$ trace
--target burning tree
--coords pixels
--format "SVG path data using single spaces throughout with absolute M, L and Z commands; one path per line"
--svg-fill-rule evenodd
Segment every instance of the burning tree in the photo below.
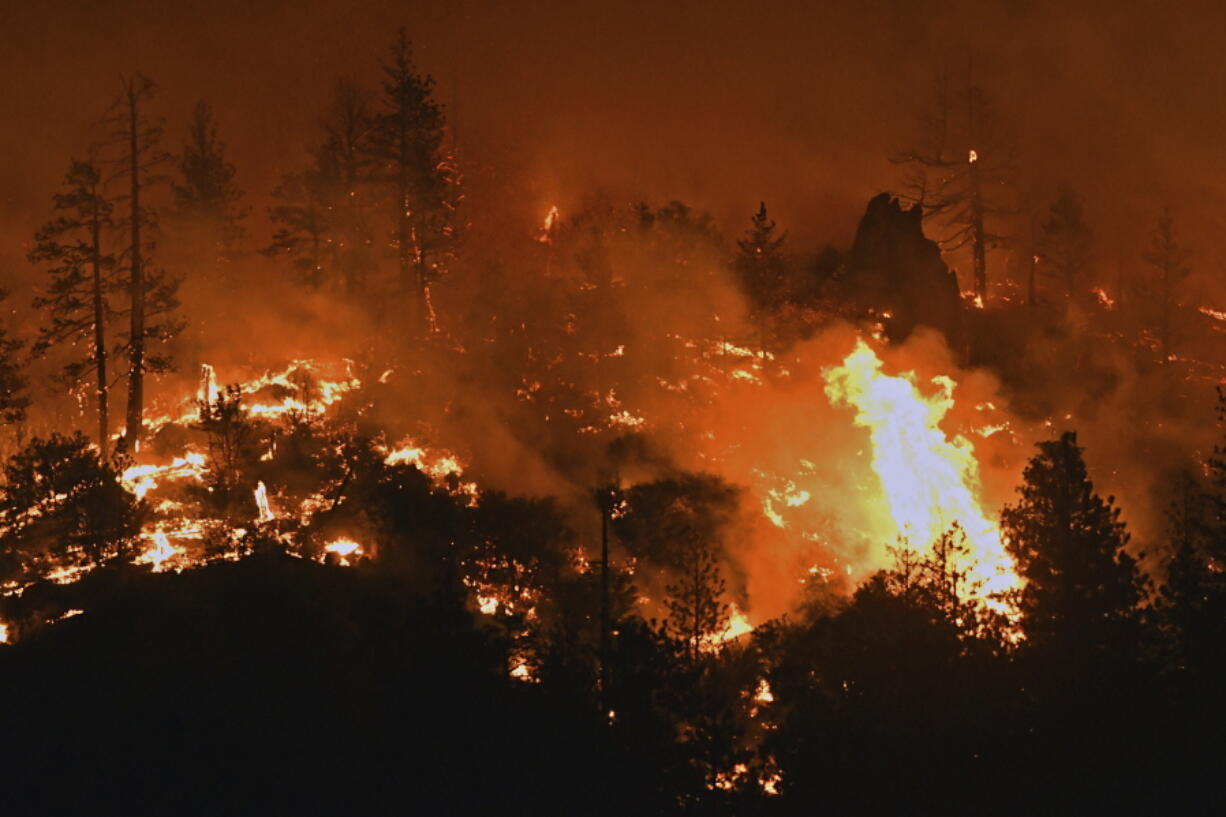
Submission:
M 7 563 L 5 580 L 17 578 L 27 581 L 49 577 L 54 572 L 87 569 L 113 559 L 130 560 L 145 509 L 121 484 L 117 467 L 102 459 L 86 437 L 79 433 L 70 437 L 54 434 L 46 439 L 34 439 L 5 464 L 3 489 L 0 493 L 0 543 Z
M 109 443 L 109 398 L 107 321 L 111 313 L 108 297 L 118 286 L 114 278 L 114 257 L 103 252 L 102 235 L 111 226 L 112 202 L 103 195 L 101 174 L 93 163 L 73 160 L 66 176 L 66 190 L 54 196 L 55 209 L 62 214 L 44 225 L 35 235 L 35 247 L 29 254 L 30 262 L 50 265 L 48 272 L 51 279 L 44 293 L 35 298 L 34 306 L 48 311 L 50 324 L 42 328 L 33 349 L 37 355 L 65 345 L 75 346 L 77 341 L 86 341 L 89 351 L 86 356 L 69 361 L 63 368 L 64 378 L 71 384 L 81 383 L 92 372 L 96 383 L 95 394 L 98 425 L 97 445 L 105 458 Z
M 404 292 L 413 294 L 414 331 L 421 334 L 432 328 L 429 307 L 429 286 L 439 267 L 432 257 L 447 250 L 452 231 L 450 212 L 455 203 L 449 171 L 441 150 L 446 117 L 433 96 L 434 78 L 417 72 L 410 43 L 403 27 L 389 49 L 388 61 L 383 65 L 384 78 L 381 110 L 372 118 L 369 136 L 364 146 L 374 165 L 373 180 L 384 189 L 392 220 L 400 283 Z

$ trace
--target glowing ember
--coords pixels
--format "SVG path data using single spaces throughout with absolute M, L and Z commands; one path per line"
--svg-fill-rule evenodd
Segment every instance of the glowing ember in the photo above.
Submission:
M 939 424 L 953 404 L 954 381 L 944 376 L 932 379 L 939 392 L 928 398 L 920 392 L 913 372 L 897 376 L 884 375 L 879 357 L 861 340 L 840 366 L 825 370 L 827 394 L 833 405 L 856 409 L 855 424 L 870 429 L 873 467 L 880 481 L 886 503 L 898 536 L 910 549 L 925 549 L 956 524 L 964 531 L 971 551 L 968 564 L 959 565 L 973 582 L 981 583 L 981 594 L 991 594 L 1018 586 L 1012 560 L 1005 551 L 998 526 L 987 518 L 978 501 L 979 479 L 973 445 L 960 434 L 949 439 Z

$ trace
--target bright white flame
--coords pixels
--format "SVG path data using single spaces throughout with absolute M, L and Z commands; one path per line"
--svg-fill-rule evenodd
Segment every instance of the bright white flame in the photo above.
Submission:
M 258 522 L 263 523 L 271 522 L 276 518 L 271 508 L 267 494 L 267 490 L 264 483 L 260 480 L 254 492 L 254 496 L 258 511 Z
M 912 549 L 926 549 L 957 522 L 965 534 L 971 551 L 968 564 L 962 565 L 972 581 L 982 583 L 981 593 L 989 594 L 1018 586 L 1012 559 L 1005 550 L 998 526 L 987 518 L 978 501 L 979 484 L 978 467 L 972 443 L 961 435 L 947 436 L 939 424 L 953 405 L 954 381 L 947 377 L 932 378 L 939 392 L 928 398 L 919 391 L 914 372 L 892 377 L 882 373 L 882 361 L 861 339 L 840 366 L 825 370 L 827 394 L 833 405 L 855 408 L 855 424 L 869 429 L 872 443 L 872 465 L 879 478 L 896 533 Z

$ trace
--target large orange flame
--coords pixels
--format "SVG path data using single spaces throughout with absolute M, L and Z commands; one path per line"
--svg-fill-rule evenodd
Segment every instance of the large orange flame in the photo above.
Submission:
M 943 376 L 931 379 L 938 392 L 928 397 L 921 392 L 915 374 L 885 375 L 881 359 L 862 339 L 840 365 L 825 370 L 826 392 L 833 405 L 856 409 L 855 424 L 870 429 L 873 468 L 876 473 L 898 536 L 908 549 L 925 549 L 956 524 L 964 531 L 970 552 L 965 564 L 957 565 L 978 588 L 976 595 L 986 596 L 1016 587 L 1018 582 L 1012 559 L 1005 550 L 998 524 L 990 519 L 980 505 L 978 465 L 972 443 L 960 434 L 949 436 L 939 425 L 953 404 L 954 380 Z

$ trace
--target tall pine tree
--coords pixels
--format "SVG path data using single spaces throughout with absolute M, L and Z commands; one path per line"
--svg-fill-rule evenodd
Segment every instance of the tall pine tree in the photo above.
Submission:
M 113 179 L 124 187 L 125 192 L 116 199 L 123 204 L 124 215 L 115 222 L 127 241 L 117 260 L 128 292 L 129 329 L 124 340 L 128 359 L 128 388 L 125 430 L 122 446 L 129 451 L 137 449 L 143 432 L 146 374 L 168 371 L 172 363 L 167 356 L 154 354 L 150 344 L 169 341 L 183 326 L 171 316 L 177 305 L 178 280 L 151 266 L 151 253 L 155 245 L 148 236 L 157 224 L 156 209 L 150 206 L 147 197 L 150 187 L 165 179 L 161 174 L 167 157 L 159 148 L 163 129 L 160 121 L 149 117 L 144 111 L 154 95 L 154 82 L 139 73 L 123 79 L 121 92 L 111 107 L 107 121 L 110 143 L 118 151 L 113 163 Z
M 30 401 L 26 393 L 27 380 L 23 372 L 23 367 L 18 355 L 24 344 L 22 340 L 10 336 L 5 328 L 0 324 L 0 424 L 10 425 L 24 421 Z M 0 304 L 8 297 L 8 291 L 0 288 Z
M 383 188 L 393 223 L 393 239 L 395 244 L 401 285 L 413 298 L 414 330 L 421 335 L 433 328 L 428 287 L 441 271 L 440 256 L 448 250 L 455 231 L 450 212 L 455 203 L 450 167 L 442 152 L 445 118 L 441 107 L 433 97 L 434 79 L 418 73 L 407 33 L 401 29 L 383 65 L 384 79 L 380 109 L 374 118 L 368 148 L 375 165 L 375 178 Z
M 1068 298 L 1072 298 L 1079 288 L 1085 288 L 1091 260 L 1093 244 L 1093 233 L 1084 218 L 1081 202 L 1070 185 L 1062 184 L 1058 189 L 1057 195 L 1050 207 L 1048 218 L 1042 223 L 1039 244 L 1039 255 L 1048 273 L 1059 279 Z
M 1039 452 L 1026 467 L 1018 503 L 1002 511 L 1002 529 L 1024 585 L 1018 599 L 1027 644 L 1037 649 L 1053 651 L 1064 658 L 1110 654 L 1127 655 L 1135 648 L 1138 631 L 1138 606 L 1146 596 L 1146 586 L 1135 559 L 1125 550 L 1129 537 L 1110 496 L 1105 500 L 1094 492 L 1075 433 L 1068 431 L 1057 440 L 1038 443 Z
M 1144 260 L 1154 268 L 1154 290 L 1159 311 L 1159 339 L 1161 346 L 1161 356 L 1164 364 L 1170 362 L 1174 354 L 1173 317 L 1178 289 L 1191 272 L 1187 264 L 1191 253 L 1176 240 L 1173 217 L 1169 209 L 1164 209 L 1160 214 L 1151 238 L 1151 245 L 1143 255 Z
M 83 341 L 89 351 L 84 357 L 78 355 L 64 365 L 62 372 L 65 381 L 75 385 L 92 375 L 95 382 L 95 397 L 98 425 L 97 444 L 105 458 L 109 442 L 109 397 L 107 324 L 110 313 L 108 298 L 115 288 L 114 257 L 103 250 L 103 233 L 111 227 L 112 203 L 103 195 L 101 174 L 93 163 L 73 160 L 65 177 L 65 190 L 53 196 L 54 206 L 59 215 L 42 226 L 35 235 L 35 246 L 28 256 L 32 263 L 48 265 L 49 281 L 45 290 L 34 299 L 34 307 L 47 311 L 49 323 L 42 328 L 32 350 L 39 355 L 51 349 L 74 348 Z
M 230 259 L 237 250 L 244 233 L 242 222 L 248 211 L 241 205 L 245 192 L 235 184 L 236 167 L 226 158 L 226 145 L 221 140 L 211 106 L 203 100 L 196 103 L 181 150 L 174 158 L 178 174 L 172 185 L 178 214 L 192 222 L 200 229 L 221 258 Z

